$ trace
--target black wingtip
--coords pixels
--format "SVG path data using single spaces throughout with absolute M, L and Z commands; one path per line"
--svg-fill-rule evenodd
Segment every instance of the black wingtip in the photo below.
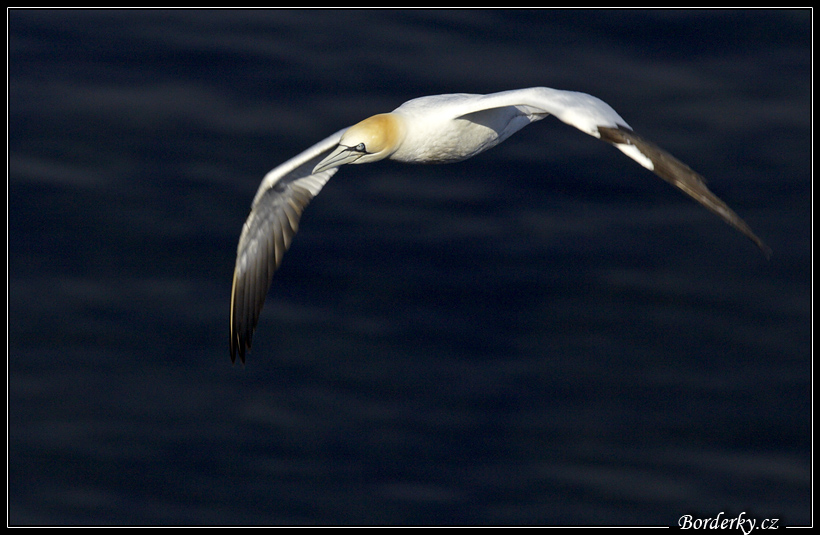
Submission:
M 773 252 L 771 248 L 761 241 L 757 240 L 755 240 L 755 242 L 762 252 L 766 258 L 766 260 L 771 260 L 771 255 L 772 257 Z
M 245 355 L 246 351 L 250 349 L 250 346 L 245 344 L 243 341 L 234 336 L 234 332 L 232 330 L 230 340 L 230 353 L 231 361 L 232 365 L 236 363 L 237 357 L 238 355 L 241 364 L 245 365 Z
M 661 148 L 635 134 L 631 129 L 619 126 L 615 128 L 603 127 L 598 128 L 601 139 L 616 146 L 627 145 L 635 147 L 640 153 L 651 161 L 653 166 L 651 170 L 654 174 L 678 188 L 754 242 L 768 260 L 772 256 L 772 251 L 728 205 L 707 188 L 704 177 Z
M 244 367 L 245 363 L 245 356 L 243 352 L 239 352 L 239 360 L 240 362 Z M 232 365 L 236 365 L 236 354 L 232 352 L 231 355 L 231 361 Z

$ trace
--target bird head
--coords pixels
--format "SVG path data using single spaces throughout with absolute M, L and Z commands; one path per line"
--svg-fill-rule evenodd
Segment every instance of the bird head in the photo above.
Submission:
M 400 118 L 394 114 L 388 113 L 370 117 L 352 126 L 343 134 L 337 147 L 314 168 L 313 174 L 329 169 L 352 163 L 366 163 L 381 160 L 390 156 L 397 149 L 403 138 L 404 131 Z

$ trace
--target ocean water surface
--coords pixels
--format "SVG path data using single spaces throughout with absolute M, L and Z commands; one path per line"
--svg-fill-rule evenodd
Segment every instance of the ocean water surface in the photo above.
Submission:
M 9 10 L 8 523 L 15 525 L 676 525 L 682 515 L 778 518 L 781 526 L 811 524 L 811 358 L 812 336 L 811 17 L 809 11 L 169 11 Z M 614 149 L 554 120 L 543 120 L 475 159 L 448 166 L 408 166 L 390 162 L 342 168 L 306 210 L 299 233 L 275 276 L 246 366 L 231 365 L 227 346 L 230 287 L 238 235 L 264 173 L 332 132 L 415 97 L 450 92 L 484 93 L 539 85 L 588 92 L 611 104 L 636 130 L 708 177 L 710 186 L 775 250 L 769 261 L 743 236 Z

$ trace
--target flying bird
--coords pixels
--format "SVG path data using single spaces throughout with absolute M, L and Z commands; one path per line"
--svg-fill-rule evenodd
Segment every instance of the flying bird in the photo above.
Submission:
M 375 115 L 335 133 L 270 171 L 261 182 L 239 240 L 232 286 L 230 320 L 230 352 L 232 363 L 238 357 L 244 363 L 272 278 L 296 232 L 303 210 L 342 165 L 368 163 L 386 159 L 410 163 L 450 163 L 468 159 L 497 145 L 522 128 L 551 115 L 563 122 L 612 145 L 664 180 L 677 187 L 752 240 L 768 258 L 771 251 L 739 216 L 707 188 L 704 178 L 667 152 L 634 133 L 631 127 L 605 102 L 588 94 L 542 87 L 536 87 L 488 94 L 449 94 L 420 97 L 406 102 L 391 112 Z

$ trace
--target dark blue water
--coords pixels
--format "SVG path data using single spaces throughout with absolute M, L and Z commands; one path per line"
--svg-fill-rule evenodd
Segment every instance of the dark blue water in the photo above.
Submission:
M 101 524 L 674 525 L 683 514 L 774 517 L 784 526 L 811 523 L 811 23 L 810 12 L 384 11 L 9 11 L 9 495 L 10 524 Z M 483 93 L 538 85 L 588 92 L 609 102 L 639 133 L 663 146 L 709 178 L 711 187 L 775 250 L 770 262 L 743 236 L 612 148 L 557 122 L 545 119 L 476 159 L 450 166 L 408 166 L 387 162 L 342 169 L 308 208 L 294 245 L 277 273 L 246 366 L 230 366 L 227 341 L 230 286 L 238 236 L 259 181 L 267 171 L 335 130 L 421 95 L 455 92 Z

